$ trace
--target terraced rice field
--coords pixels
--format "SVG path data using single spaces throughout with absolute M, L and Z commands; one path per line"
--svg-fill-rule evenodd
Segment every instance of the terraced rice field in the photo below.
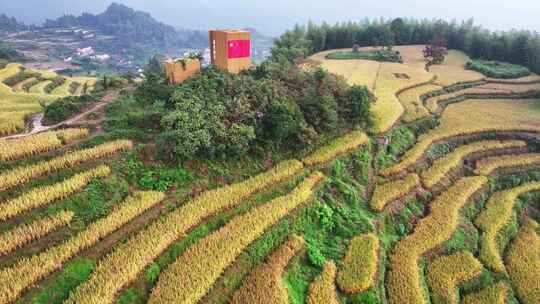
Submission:
M 20 131 L 25 128 L 28 117 L 34 114 L 39 113 L 42 109 L 41 104 L 49 104 L 62 97 L 73 95 L 80 95 L 81 91 L 69 92 L 69 84 L 74 82 L 83 83 L 87 83 L 89 91 L 95 86 L 96 78 L 81 77 L 67 78 L 64 84 L 52 89 L 50 93 L 46 93 L 46 89 L 59 75 L 53 72 L 40 70 L 26 69 L 20 64 L 10 63 L 4 69 L 0 70 L 0 136 L 9 135 Z M 16 83 L 10 87 L 3 83 L 23 72 L 27 73 L 32 76 Z
M 465 99 L 449 104 L 441 103 L 436 116 L 426 110 L 413 119 L 405 119 L 408 112 L 426 105 L 424 95 L 443 89 L 432 82 L 434 74 L 423 69 L 419 46 L 401 47 L 405 64 L 374 64 L 376 76 L 352 69 L 348 77 L 373 81 L 373 89 L 379 99 L 373 113 L 388 111 L 388 117 L 379 116 L 377 133 L 352 131 L 325 144 L 311 153 L 264 166 L 245 163 L 223 170 L 191 164 L 155 164 L 146 158 L 148 143 L 103 136 L 86 129 L 56 130 L 17 140 L 0 141 L 0 304 L 9 303 L 291 303 L 295 304 L 380 303 L 400 304 L 445 303 L 538 303 L 539 259 L 538 213 L 539 185 L 540 101 L 534 98 L 492 99 Z M 379 156 L 395 144 L 385 131 L 395 125 L 414 130 L 415 140 L 387 163 Z M 474 90 L 526 92 L 535 85 L 532 77 L 511 83 L 490 82 Z M 438 121 L 432 127 L 415 129 L 410 123 L 422 117 Z M 465 59 L 456 53 L 445 65 L 457 65 Z M 409 79 L 395 79 L 395 72 L 409 75 Z M 15 95 L 9 87 L 0 87 L 7 94 Z M 456 95 L 470 89 L 456 87 Z M 55 88 L 65 93 L 69 85 Z M 179 179 L 167 184 L 171 175 Z M 464 81 L 456 76 L 453 83 Z

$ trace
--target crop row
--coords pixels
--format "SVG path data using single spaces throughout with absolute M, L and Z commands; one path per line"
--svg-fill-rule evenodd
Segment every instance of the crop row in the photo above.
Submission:
M 25 111 L 0 112 L 0 135 L 6 135 L 14 133 L 25 128 L 25 118 L 29 115 L 33 113 L 33 111 L 23 110 Z
M 337 278 L 337 283 L 340 289 L 347 293 L 356 293 L 365 291 L 373 286 L 378 263 L 379 239 L 373 234 L 365 234 L 353 238 L 343 261 L 343 267 L 339 272 Z
M 404 122 L 408 123 L 425 117 L 430 114 L 428 110 L 424 107 L 421 97 L 422 96 L 428 93 L 436 91 L 441 89 L 440 86 L 429 84 L 419 86 L 405 91 L 398 96 L 400 100 L 405 108 L 405 113 L 402 118 Z
M 517 237 L 510 246 L 507 255 L 506 262 L 508 273 L 516 290 L 519 297 L 524 304 L 535 304 L 540 303 L 540 248 L 540 238 L 537 232 L 538 228 L 538 223 L 528 218 L 521 227 Z
M 0 140 L 0 161 L 7 161 L 16 159 L 27 156 L 54 150 L 62 146 L 62 144 L 68 144 L 78 139 L 86 137 L 89 133 L 87 129 L 66 129 L 61 131 L 51 132 L 47 132 L 29 136 L 20 139 L 10 140 Z
M 73 212 L 61 212 L 53 216 L 40 219 L 27 224 L 20 225 L 4 233 L 0 234 L 0 255 L 4 255 L 25 245 L 34 240 L 46 235 L 59 228 L 68 224 L 73 218 Z
M 431 290 L 431 298 L 434 303 L 438 303 L 459 304 L 457 292 L 457 288 L 459 284 L 469 281 L 481 274 L 483 268 L 481 263 L 475 258 L 471 252 L 467 251 L 462 251 L 451 255 L 439 257 L 432 262 L 428 267 L 427 272 L 427 282 Z
M 540 153 L 528 153 L 530 154 L 508 155 L 487 158 L 482 160 L 478 162 L 475 172 L 476 174 L 481 175 L 488 176 L 494 172 L 501 169 L 522 167 L 523 166 L 540 165 Z
M 78 164 L 112 155 L 121 151 L 131 149 L 133 146 L 133 142 L 126 140 L 118 140 L 99 145 L 95 147 L 76 151 L 62 155 L 47 161 L 20 167 L 4 172 L 0 174 L 0 190 L 5 190 L 15 186 L 23 184 L 32 179 L 64 169 L 69 168 Z
M 30 210 L 44 206 L 58 200 L 63 199 L 86 186 L 93 178 L 105 177 L 111 172 L 108 166 L 100 166 L 85 172 L 80 173 L 59 183 L 35 188 L 15 198 L 9 200 L 0 204 L 0 221 L 8 219 Z
M 306 304 L 337 304 L 341 303 L 338 298 L 335 284 L 336 274 L 336 265 L 332 262 L 328 262 L 324 265 L 322 273 L 310 284 L 308 295 L 306 300 Z
M 540 191 L 540 182 L 535 182 L 507 190 L 495 193 L 486 204 L 486 208 L 482 211 L 476 219 L 475 223 L 483 232 L 481 240 L 480 259 L 489 267 L 498 272 L 504 272 L 505 268 L 500 254 L 501 248 L 498 248 L 497 237 L 499 233 L 508 223 L 512 216 L 514 206 L 519 196 L 525 193 L 535 191 Z
M 21 65 L 16 63 L 9 63 L 5 68 L 0 70 L 0 82 L 2 82 L 7 79 L 15 75 L 21 71 Z
M 514 148 L 518 148 L 527 146 L 527 143 L 523 141 L 481 141 L 459 147 L 447 155 L 435 161 L 429 169 L 421 173 L 423 183 L 428 189 L 434 186 L 444 179 L 447 174 L 452 170 L 460 166 L 464 158 L 474 153 L 483 152 L 500 149 Z
M 487 78 L 487 81 L 491 83 L 515 84 L 527 84 L 536 83 L 540 84 L 540 76 L 536 75 L 531 75 L 529 76 L 512 79 L 503 79 Z
M 506 299 L 509 292 L 509 288 L 507 284 L 503 282 L 500 282 L 490 285 L 475 293 L 465 296 L 463 300 L 462 304 L 507 304 Z
M 269 301 L 276 304 L 280 303 L 285 304 L 289 303 L 288 291 L 282 280 L 283 274 L 291 259 L 301 251 L 304 245 L 304 239 L 297 236 L 291 236 L 289 240 L 268 257 L 267 261 L 256 267 L 245 281 L 240 289 L 236 291 L 229 303 L 234 304 L 250 303 L 257 304 L 269 303 Z
M 431 213 L 419 221 L 413 233 L 405 237 L 398 242 L 390 258 L 391 268 L 388 274 L 387 288 L 390 303 L 420 304 L 425 302 L 419 273 L 418 260 L 429 251 L 435 249 L 451 238 L 459 223 L 460 213 L 461 208 L 469 201 L 472 196 L 486 185 L 488 181 L 486 177 L 467 177 L 459 180 L 434 200 L 430 205 Z
M 107 216 L 89 225 L 87 229 L 73 236 L 63 243 L 46 250 L 29 258 L 24 258 L 11 266 L 0 270 L 0 304 L 6 304 L 15 301 L 24 290 L 32 286 L 41 279 L 47 276 L 63 265 L 63 264 L 83 250 L 92 246 L 111 233 L 115 231 L 152 207 L 164 199 L 165 195 L 159 192 L 137 192 L 115 207 L 115 209 Z
M 313 189 L 324 177 L 321 173 L 316 172 L 304 180 L 300 185 L 287 195 L 275 199 L 259 207 L 254 208 L 247 213 L 233 219 L 220 229 L 206 237 L 186 250 L 178 259 L 162 272 L 149 300 L 149 304 L 158 303 L 196 303 L 205 295 L 227 267 L 231 265 L 235 260 L 249 245 L 263 234 L 268 229 L 297 208 L 308 203 L 313 197 Z
M 440 103 L 455 99 L 480 96 L 485 95 L 496 95 L 503 98 L 506 95 L 512 95 L 532 92 L 540 90 L 540 85 L 536 84 L 524 84 L 520 85 L 514 84 L 503 84 L 490 83 L 462 90 L 449 93 L 448 94 L 431 97 L 425 101 L 427 109 L 432 113 L 437 113 L 439 108 Z
M 365 133 L 361 131 L 353 131 L 335 140 L 331 143 L 317 150 L 312 154 L 304 159 L 303 160 L 304 164 L 308 166 L 320 165 L 329 161 L 337 157 L 338 156 L 368 143 L 369 139 Z
M 510 123 L 507 125 L 503 125 L 495 127 L 479 125 L 480 126 L 471 125 L 472 127 L 458 127 L 448 124 L 448 128 L 440 128 L 429 134 L 422 135 L 414 147 L 406 152 L 399 163 L 380 171 L 380 175 L 387 177 L 403 172 L 420 160 L 428 149 L 434 144 L 451 138 L 474 134 L 479 134 L 489 132 L 540 132 L 540 128 L 519 127 Z M 455 119 L 448 116 L 443 116 L 443 119 L 453 120 Z
M 62 140 L 63 144 L 70 144 L 77 140 L 82 139 L 86 137 L 90 134 L 89 130 L 84 128 L 70 128 L 68 129 L 64 129 L 56 131 L 58 138 Z
M 120 245 L 100 262 L 89 279 L 78 288 L 69 299 L 67 303 L 79 304 L 88 303 L 114 303 L 116 294 L 126 286 L 137 278 L 139 274 L 174 242 L 185 236 L 188 231 L 204 220 L 222 211 L 236 206 L 253 194 L 285 180 L 303 171 L 303 164 L 298 161 L 288 161 L 279 164 L 271 170 L 239 183 L 206 192 L 142 230 Z
M 417 174 L 410 174 L 405 177 L 399 180 L 391 181 L 381 185 L 378 185 L 375 190 L 371 202 L 371 207 L 375 210 L 380 212 L 390 203 L 401 198 L 420 186 L 420 179 Z

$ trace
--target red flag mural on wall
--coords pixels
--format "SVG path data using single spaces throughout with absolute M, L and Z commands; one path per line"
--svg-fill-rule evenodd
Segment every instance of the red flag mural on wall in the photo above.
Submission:
M 250 57 L 251 55 L 251 41 L 249 40 L 229 40 L 228 43 L 228 57 L 229 59 L 240 58 Z

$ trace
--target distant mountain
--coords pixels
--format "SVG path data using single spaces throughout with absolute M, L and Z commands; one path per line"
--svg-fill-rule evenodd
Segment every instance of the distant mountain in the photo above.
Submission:
M 54 20 L 47 20 L 43 26 L 48 28 L 57 27 L 86 27 L 101 31 L 103 34 L 115 36 L 125 41 L 147 44 L 160 48 L 189 47 L 200 47 L 207 43 L 207 35 L 203 32 L 191 30 L 177 30 L 173 27 L 157 21 L 148 13 L 137 11 L 124 5 L 116 3 L 112 3 L 103 13 L 96 15 L 84 13 L 80 16 L 66 15 Z

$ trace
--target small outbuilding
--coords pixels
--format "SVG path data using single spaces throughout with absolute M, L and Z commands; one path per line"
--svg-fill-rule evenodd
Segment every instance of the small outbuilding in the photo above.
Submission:
M 171 84 L 176 84 L 181 83 L 192 76 L 201 72 L 201 63 L 199 59 L 191 58 L 186 58 L 182 59 L 170 60 L 166 61 L 164 66 L 167 78 Z

